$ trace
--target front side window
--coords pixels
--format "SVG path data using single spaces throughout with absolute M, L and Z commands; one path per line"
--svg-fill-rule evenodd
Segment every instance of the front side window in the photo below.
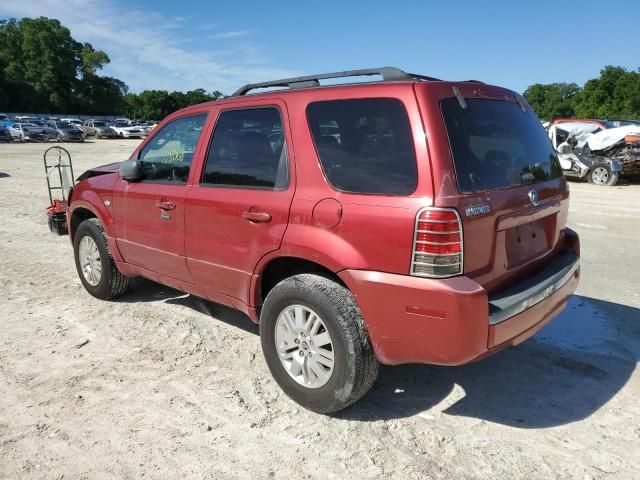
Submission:
M 415 152 L 408 117 L 402 102 L 396 99 L 382 98 L 370 98 L 319 102 L 310 104 L 307 109 L 308 120 L 315 145 L 325 175 L 330 184 L 338 190 L 353 193 L 399 195 L 407 195 L 413 193 L 417 186 L 417 168 Z
M 163 127 L 140 152 L 139 159 L 142 163 L 143 180 L 176 183 L 186 183 L 197 144 L 207 118 L 206 113 L 177 119 Z
M 279 110 L 274 107 L 226 111 L 221 113 L 216 125 L 201 184 L 233 187 L 278 190 L 288 187 L 288 165 L 285 139 Z

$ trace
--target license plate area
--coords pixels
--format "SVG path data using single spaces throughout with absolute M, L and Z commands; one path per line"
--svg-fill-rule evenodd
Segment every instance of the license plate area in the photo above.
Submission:
M 556 226 L 556 215 L 553 214 L 535 221 L 521 224 L 505 231 L 505 242 L 507 265 L 508 270 L 515 268 L 540 256 L 551 250 Z

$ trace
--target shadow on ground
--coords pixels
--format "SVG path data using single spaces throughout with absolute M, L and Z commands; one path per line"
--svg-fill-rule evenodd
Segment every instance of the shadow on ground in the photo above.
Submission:
M 250 333 L 258 335 L 259 331 L 258 325 L 252 322 L 246 315 L 239 311 L 226 306 L 205 300 L 200 298 L 146 279 L 138 277 L 131 280 L 131 287 L 126 295 L 117 300 L 120 301 L 130 303 L 158 301 L 163 301 L 170 304 L 181 305 L 192 309 L 210 316 L 229 325 L 233 326 Z
M 337 419 L 370 421 L 409 417 L 432 409 L 439 414 L 471 417 L 522 428 L 543 428 L 566 424 L 586 418 L 607 403 L 627 382 L 640 358 L 640 309 L 576 295 L 562 314 L 533 338 L 518 346 L 476 363 L 460 367 L 443 367 L 423 365 L 382 366 L 375 386 L 365 397 L 347 410 L 335 414 Z M 240 312 L 143 279 L 136 279 L 129 294 L 121 300 L 129 302 L 159 301 L 186 306 L 250 333 L 258 334 L 259 328 Z
M 346 419 L 368 421 L 412 416 L 434 407 L 446 415 L 466 416 L 523 428 L 543 428 L 566 424 L 586 418 L 607 403 L 625 384 L 633 372 L 640 357 L 640 309 L 579 296 L 574 296 L 566 310 L 553 322 L 533 338 L 517 347 L 506 350 L 480 362 L 461 367 L 441 367 L 414 365 L 382 368 L 377 383 L 367 397 L 337 417 Z
M 0 178 L 5 178 L 10 177 L 10 175 L 6 173 L 2 172 L 0 172 Z

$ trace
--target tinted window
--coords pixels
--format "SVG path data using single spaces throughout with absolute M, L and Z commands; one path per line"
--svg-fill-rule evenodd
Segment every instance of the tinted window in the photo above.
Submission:
M 275 108 L 255 108 L 257 109 L 235 110 L 223 112 L 218 120 L 208 155 L 202 182 L 204 184 L 270 189 L 286 188 L 288 184 L 288 166 L 284 135 L 279 110 Z
M 187 181 L 189 171 L 193 156 L 207 116 L 206 114 L 198 115 L 180 118 L 164 126 L 149 142 L 139 154 L 139 158 L 142 162 L 144 180 L 182 183 Z
M 558 177 L 562 175 L 557 156 L 546 133 L 534 113 L 529 109 L 524 113 L 516 102 L 481 99 L 466 99 L 467 108 L 463 109 L 455 98 L 442 100 L 441 107 L 453 157 L 459 190 L 463 192 L 473 192 L 517 186 Z
M 404 107 L 398 99 L 357 99 L 313 103 L 308 106 L 307 115 L 316 148 L 325 174 L 330 184 L 338 190 L 357 193 L 403 195 L 411 194 L 417 186 L 417 170 L 415 154 L 408 118 Z

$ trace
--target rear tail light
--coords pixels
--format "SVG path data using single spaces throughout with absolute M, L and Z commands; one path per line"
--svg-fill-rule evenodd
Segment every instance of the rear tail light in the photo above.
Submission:
M 449 208 L 427 207 L 420 210 L 416 218 L 411 267 L 411 274 L 417 276 L 440 278 L 458 275 L 463 272 L 463 241 L 461 220 L 457 210 Z

